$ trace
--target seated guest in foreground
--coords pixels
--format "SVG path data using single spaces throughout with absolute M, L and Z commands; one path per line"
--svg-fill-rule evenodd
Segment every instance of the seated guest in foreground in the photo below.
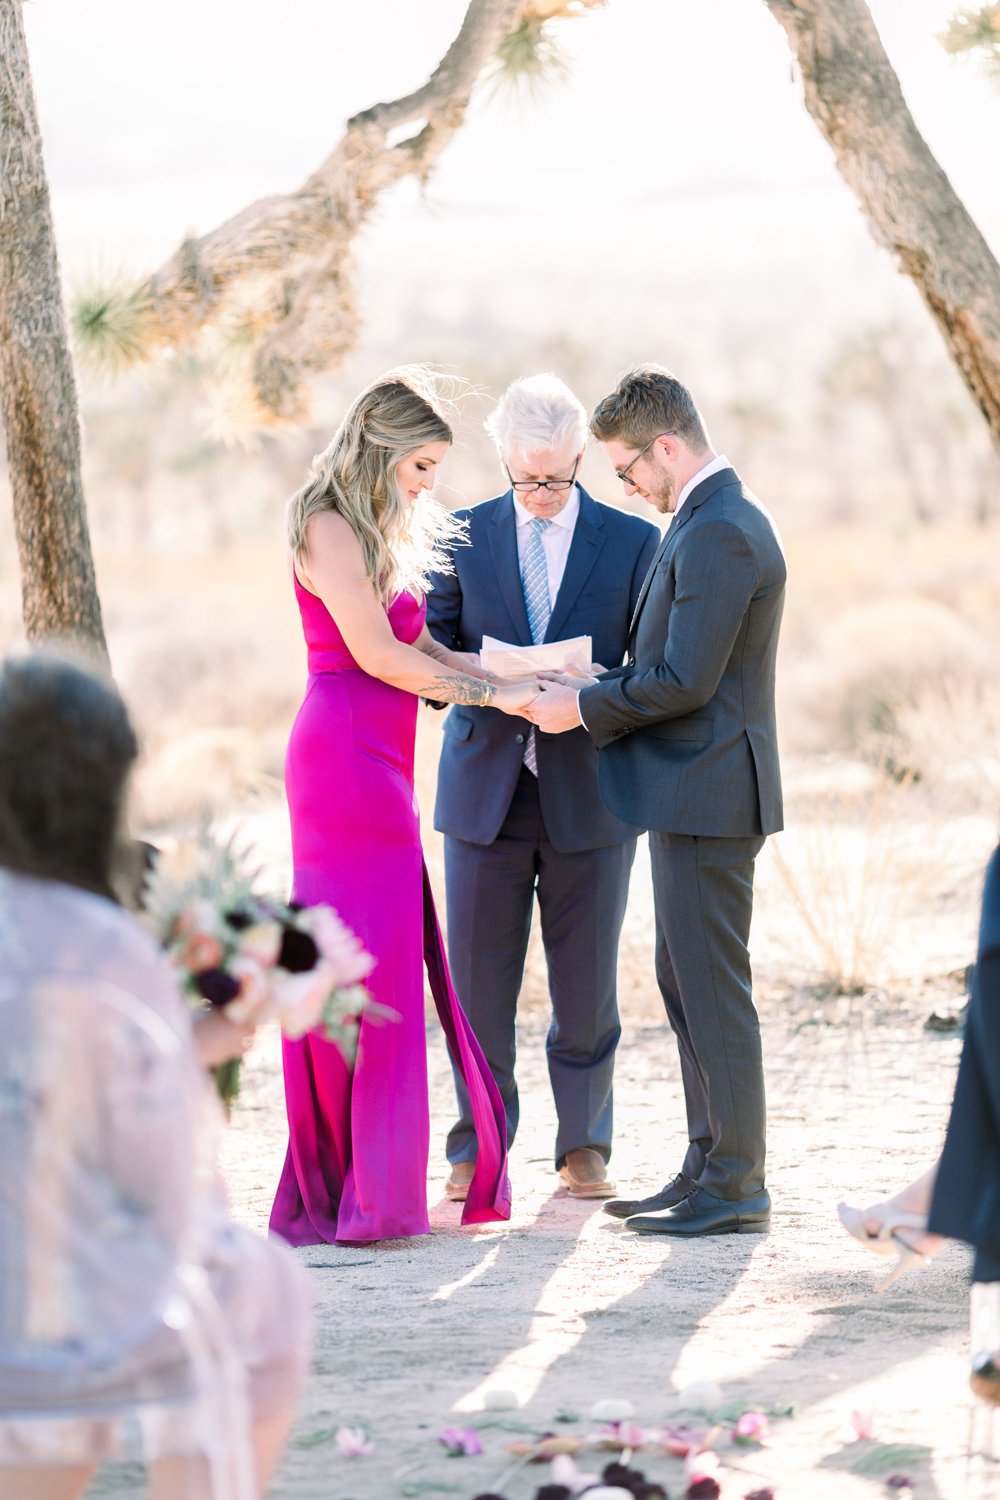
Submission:
M 201 1500 L 213 1492 L 191 1416 L 202 1376 L 192 1345 L 196 1336 L 229 1346 L 230 1382 L 215 1373 L 211 1397 L 244 1417 L 252 1431 L 257 1489 L 262 1493 L 284 1446 L 305 1364 L 310 1318 L 307 1280 L 287 1251 L 231 1223 L 213 1161 L 222 1117 L 206 1069 L 240 1055 L 253 1033 L 213 1012 L 194 1027 L 168 960 L 112 893 L 112 866 L 125 785 L 138 746 L 125 709 L 112 685 L 59 658 L 42 654 L 9 661 L 0 668 L 0 1291 L 0 1494 L 7 1500 L 74 1500 L 106 1459 L 125 1456 L 149 1461 L 155 1500 Z M 216 1326 L 188 1328 L 170 1309 L 189 1302 L 204 1287 Z
M 606 809 L 597 790 L 597 750 L 584 728 L 555 738 L 489 708 L 459 704 L 446 717 L 434 826 L 444 834 L 449 953 L 457 990 L 505 1102 L 508 1143 L 514 1138 L 520 1112 L 515 1077 L 515 1019 L 535 899 L 539 907 L 553 1016 L 545 1045 L 558 1122 L 553 1156 L 572 1196 L 610 1198 L 606 1166 L 612 1147 L 612 1075 L 620 1031 L 617 1002 L 617 954 L 638 830 Z M 587 437 L 587 412 L 564 383 L 549 373 L 513 382 L 487 423 L 510 487 L 503 494 L 459 514 L 469 525 L 469 544 L 449 548 L 452 571 L 435 573 L 427 604 L 431 635 L 452 652 L 478 652 L 486 635 L 520 646 L 590 635 L 595 661 L 616 665 L 623 657 L 632 612 L 660 537 L 647 521 L 592 499 L 575 479 Z M 449 1197 L 464 1198 L 476 1164 L 477 1146 L 467 1087 L 456 1072 L 459 1116 L 448 1137 Z

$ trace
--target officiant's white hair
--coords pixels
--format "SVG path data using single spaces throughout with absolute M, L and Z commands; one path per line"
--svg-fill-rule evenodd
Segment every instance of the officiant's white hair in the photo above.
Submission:
M 551 372 L 514 380 L 504 393 L 484 425 L 503 458 L 515 451 L 524 456 L 570 447 L 576 454 L 585 446 L 588 434 L 588 420 L 585 408 L 565 383 Z

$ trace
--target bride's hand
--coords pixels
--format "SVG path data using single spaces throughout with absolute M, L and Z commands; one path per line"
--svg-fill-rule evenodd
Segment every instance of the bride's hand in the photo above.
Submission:
M 448 657 L 448 663 L 462 671 L 471 671 L 477 675 L 481 672 L 480 652 L 451 652 Z
M 520 681 L 507 683 L 497 688 L 491 706 L 509 714 L 521 715 L 539 695 L 541 690 L 535 677 Z

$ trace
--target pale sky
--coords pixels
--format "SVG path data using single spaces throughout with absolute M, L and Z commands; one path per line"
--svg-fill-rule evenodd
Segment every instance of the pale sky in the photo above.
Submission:
M 205 229 L 252 198 L 296 185 L 332 146 L 349 113 L 421 83 L 458 27 L 465 0 L 283 0 L 173 0 L 169 7 L 138 5 L 131 0 L 38 0 L 24 9 L 53 188 L 69 263 L 88 255 L 136 261 L 164 253 L 186 232 Z M 752 192 L 823 193 L 833 180 L 829 151 L 804 111 L 783 35 L 761 0 L 610 0 L 606 9 L 558 28 L 571 64 L 570 80 L 537 105 L 482 99 L 433 177 L 427 211 L 467 213 L 474 207 L 496 213 L 498 231 L 550 241 L 602 209 L 627 237 L 629 209 L 669 196 L 668 225 L 695 212 L 705 199 Z M 874 0 L 871 7 L 918 123 L 969 206 L 992 235 L 1000 226 L 996 173 L 1000 91 L 967 62 L 948 58 L 932 35 L 952 7 L 940 0 Z
M 672 333 L 712 352 L 701 324 L 777 320 L 881 316 L 884 308 L 916 306 L 916 294 L 871 241 L 866 226 L 801 98 L 784 37 L 762 0 L 610 0 L 606 9 L 558 26 L 571 76 L 537 104 L 478 96 L 466 125 L 441 159 L 425 194 L 405 183 L 382 202 L 361 246 L 367 336 L 386 345 L 415 310 L 438 322 L 493 305 L 533 326 L 554 316 L 610 343 L 631 337 L 626 292 L 660 307 Z M 258 196 L 295 188 L 333 146 L 349 113 L 421 84 L 457 30 L 466 0 L 173 0 L 169 8 L 118 0 L 38 0 L 24 7 L 64 267 L 71 280 L 90 268 L 151 270 L 188 234 L 205 231 Z M 871 8 L 918 124 L 988 239 L 1000 245 L 1000 196 L 996 192 L 1000 91 L 971 60 L 949 58 L 933 37 L 951 8 L 944 0 L 872 0 Z

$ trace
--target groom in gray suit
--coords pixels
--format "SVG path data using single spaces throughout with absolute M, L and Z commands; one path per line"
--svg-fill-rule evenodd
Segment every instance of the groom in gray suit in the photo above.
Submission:
M 599 788 L 606 806 L 620 818 L 649 829 L 656 923 L 656 976 L 679 1050 L 690 1142 L 679 1173 L 650 1198 L 610 1201 L 604 1208 L 641 1232 L 694 1235 L 763 1230 L 769 1224 L 770 1200 L 764 1186 L 765 1106 L 759 1024 L 753 1002 L 748 948 L 755 859 L 767 835 L 783 827 L 774 703 L 775 663 L 786 576 L 784 553 L 769 514 L 712 446 L 689 391 L 664 368 L 649 364 L 630 371 L 596 409 L 591 425 L 626 488 L 674 518 L 654 559 L 630 623 L 627 664 L 582 687 L 565 677 L 551 683 L 527 713 L 538 728 L 553 734 L 584 725 L 597 749 Z

